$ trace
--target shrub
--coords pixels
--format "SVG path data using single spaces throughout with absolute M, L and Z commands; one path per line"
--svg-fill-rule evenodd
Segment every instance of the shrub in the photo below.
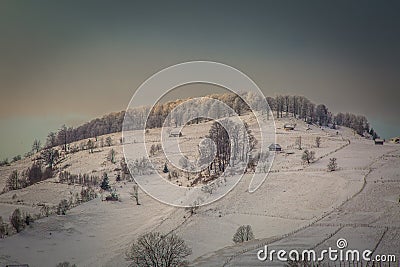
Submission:
M 61 200 L 57 208 L 57 214 L 60 215 L 66 215 L 66 211 L 68 210 L 69 206 L 68 201 L 66 199 L 62 199 L 64 200 Z
M 240 243 L 248 241 L 254 239 L 254 235 L 252 229 L 250 225 L 243 225 L 239 227 L 233 237 L 233 241 L 236 243 Z
M 15 190 L 20 188 L 19 185 L 19 175 L 17 170 L 14 170 L 10 175 L 6 181 L 6 190 Z
M 21 160 L 21 155 L 16 155 L 18 156 L 14 156 L 12 160 L 14 162 Z
M 330 160 L 327 166 L 328 170 L 329 171 L 333 171 L 337 170 L 337 159 L 335 158 L 330 158 Z
M 87 202 L 95 198 L 96 198 L 96 194 L 94 190 L 91 188 L 86 188 L 82 187 L 81 193 L 79 194 L 81 194 L 81 198 L 82 202 Z
M 8 158 L 5 159 L 1 161 L 0 162 L 0 166 L 2 166 L 9 165 Z
M 110 147 L 110 145 L 111 147 L 113 143 L 112 142 L 112 138 L 109 136 L 108 136 L 105 141 L 106 145 Z
M 18 208 L 16 209 L 15 209 L 11 216 L 10 220 L 11 224 L 17 232 L 18 234 L 25 226 L 25 222 L 21 212 Z
M 50 209 L 47 205 L 43 205 L 40 210 L 42 215 L 48 217 L 50 214 Z
M 308 163 L 308 164 L 315 159 L 315 152 L 313 151 L 305 150 L 302 155 L 302 159 L 303 161 Z
M 119 197 L 117 193 L 116 192 L 112 192 L 110 195 L 106 196 L 106 201 L 118 201 L 119 199 Z
M 26 225 L 30 225 L 30 223 L 34 222 L 34 220 L 32 216 L 28 213 L 24 216 L 24 220 Z
M 0 215 L 0 238 L 4 238 L 7 234 L 8 236 L 8 224 L 4 222 L 2 217 Z
M 130 249 L 127 253 L 127 259 L 132 261 L 130 266 L 137 267 L 146 267 L 161 266 L 165 267 L 180 266 L 188 266 L 188 262 L 184 259 L 192 253 L 191 249 L 185 244 L 184 240 L 173 233 L 168 235 L 163 235 L 158 232 L 151 232 L 141 235 L 132 245 Z

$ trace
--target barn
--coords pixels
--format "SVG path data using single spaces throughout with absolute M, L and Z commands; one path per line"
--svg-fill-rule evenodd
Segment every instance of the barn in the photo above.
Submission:
M 375 145 L 383 145 L 384 144 L 384 140 L 380 139 L 376 138 L 378 139 L 373 140 L 375 141 Z
M 282 149 L 280 145 L 278 144 L 271 144 L 269 147 L 269 151 L 282 151 Z

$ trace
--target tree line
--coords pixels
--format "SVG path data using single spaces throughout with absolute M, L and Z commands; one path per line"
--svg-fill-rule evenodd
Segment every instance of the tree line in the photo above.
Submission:
M 174 108 L 189 99 L 178 99 L 180 100 L 171 101 L 164 103 L 159 103 L 152 108 L 145 106 L 130 109 L 126 112 L 124 111 L 108 114 L 102 117 L 93 120 L 75 128 L 63 125 L 58 131 L 49 133 L 43 148 L 48 148 L 56 146 L 61 146 L 63 150 L 67 150 L 67 145 L 72 142 L 122 131 L 122 127 L 124 118 L 128 121 L 128 126 L 127 130 L 133 130 L 147 128 L 155 128 L 162 127 L 165 120 L 172 120 L 166 123 L 176 126 L 181 125 L 186 122 L 189 117 L 198 113 L 199 108 L 206 110 L 209 116 L 218 118 L 227 117 L 233 114 L 225 114 L 229 111 L 222 112 L 218 105 L 209 104 L 209 103 L 204 104 L 201 99 L 179 110 Z M 374 137 L 378 136 L 375 131 L 371 128 L 366 117 L 361 115 L 357 115 L 350 113 L 342 113 L 334 114 L 330 112 L 327 106 L 323 104 L 315 104 L 304 96 L 290 95 L 278 95 L 274 97 L 266 97 L 266 102 L 269 104 L 270 110 L 264 105 L 265 101 L 258 99 L 252 92 L 245 92 L 238 95 L 230 93 L 209 95 L 208 98 L 216 99 L 224 103 L 239 115 L 251 112 L 247 101 L 255 110 L 270 113 L 271 110 L 277 118 L 288 117 L 293 117 L 322 126 L 330 126 L 335 127 L 339 125 L 351 128 L 361 135 L 365 132 L 369 133 Z M 40 141 L 35 140 L 33 147 L 33 152 L 38 152 L 41 147 Z M 208 119 L 206 118 L 198 118 L 190 123 L 198 123 Z M 175 109 L 172 116 L 167 116 Z M 149 113 L 149 117 L 145 118 L 147 113 Z

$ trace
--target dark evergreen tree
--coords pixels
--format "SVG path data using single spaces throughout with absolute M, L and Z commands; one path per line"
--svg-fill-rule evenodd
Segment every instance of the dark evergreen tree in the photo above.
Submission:
M 169 171 L 167 166 L 167 162 L 166 164 L 165 162 L 163 172 L 166 173 L 170 172 Z
M 111 188 L 109 184 L 109 179 L 107 173 L 103 173 L 103 180 L 100 187 L 102 188 L 100 189 L 106 190 L 110 190 Z

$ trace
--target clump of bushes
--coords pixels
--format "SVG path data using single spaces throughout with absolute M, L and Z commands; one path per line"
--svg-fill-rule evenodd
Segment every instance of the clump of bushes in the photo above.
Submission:
M 106 201 L 119 201 L 119 196 L 116 192 L 112 192 L 110 195 L 106 196 Z
M 8 224 L 4 222 L 2 217 L 0 215 L 0 238 L 4 238 L 7 234 L 8 236 Z
M 81 194 L 80 192 L 81 197 L 81 201 L 83 202 L 87 202 L 97 197 L 97 195 L 94 189 L 90 187 L 88 188 L 82 187 Z
M 337 170 L 337 159 L 335 158 L 330 158 L 330 160 L 327 166 L 328 170 L 329 171 L 333 171 Z
M 308 164 L 310 164 L 313 160 L 314 162 L 315 156 L 315 152 L 313 151 L 305 150 L 302 155 L 302 160 Z
M 59 215 L 66 215 L 66 213 L 69 208 L 69 204 L 67 200 L 65 199 L 63 199 L 63 201 L 62 199 L 58 205 L 56 214 L 57 213 Z

